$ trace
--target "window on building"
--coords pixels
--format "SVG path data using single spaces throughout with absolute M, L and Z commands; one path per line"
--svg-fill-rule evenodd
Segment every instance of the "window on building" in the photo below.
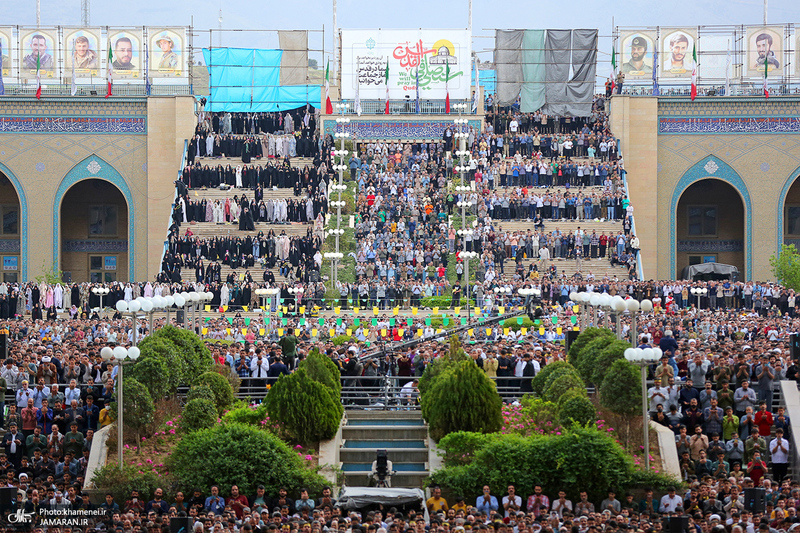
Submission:
M 800 235 L 800 206 L 787 206 L 786 211 L 786 234 L 791 235 Z
M 116 236 L 118 223 L 118 210 L 117 206 L 93 206 L 89 208 L 89 236 L 95 235 Z
M 115 270 L 109 270 L 108 267 L 109 264 L 108 257 L 114 257 L 114 266 L 116 266 L 116 256 L 111 256 L 91 255 L 89 258 L 89 274 L 90 282 L 95 283 L 113 282 L 117 279 Z
M 688 236 L 717 236 L 717 206 L 688 206 Z
M 695 255 L 691 255 L 689 256 L 688 257 L 690 266 L 701 264 L 702 264 L 702 256 Z
M 2 227 L 0 228 L 0 232 L 4 235 L 15 235 L 19 234 L 19 210 L 17 206 L 5 205 L 7 206 L 0 206 L 0 217 L 2 217 Z

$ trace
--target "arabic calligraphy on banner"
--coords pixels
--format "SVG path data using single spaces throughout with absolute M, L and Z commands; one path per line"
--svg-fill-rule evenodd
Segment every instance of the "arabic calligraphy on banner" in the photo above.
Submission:
M 794 117 L 730 117 L 726 118 L 706 117 L 701 118 L 659 118 L 659 134 L 668 134 L 749 133 L 800 133 L 800 118 Z
M 386 68 L 388 62 L 389 72 L 389 93 L 391 99 L 415 98 L 418 79 L 421 98 L 434 99 L 444 99 L 448 91 L 452 99 L 469 99 L 471 95 L 471 49 L 469 32 L 465 30 L 342 30 L 342 61 L 343 99 L 354 99 L 358 85 L 361 99 L 384 99 L 386 94 Z

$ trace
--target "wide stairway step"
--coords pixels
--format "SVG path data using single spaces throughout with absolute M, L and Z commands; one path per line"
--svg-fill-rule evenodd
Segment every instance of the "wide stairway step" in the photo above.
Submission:
M 372 462 L 376 459 L 378 450 L 386 449 L 394 471 L 391 481 L 393 487 L 408 487 L 421 488 L 429 474 L 428 429 L 419 411 L 362 411 L 354 410 L 348 412 L 346 425 L 342 428 L 342 444 L 340 448 L 340 466 L 347 484 L 353 486 L 369 486 L 374 483 L 371 477 Z

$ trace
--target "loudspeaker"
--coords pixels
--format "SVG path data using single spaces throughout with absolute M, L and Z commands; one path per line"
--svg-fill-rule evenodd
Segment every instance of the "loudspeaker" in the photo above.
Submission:
M 8 340 L 8 334 L 2 333 L 0 336 L 0 359 L 5 360 L 8 356 L 9 343 Z
M 176 313 L 176 319 L 177 323 L 182 324 L 184 321 L 184 316 L 185 312 L 183 309 L 179 309 Z
M 169 519 L 169 525 L 170 533 L 191 533 L 193 525 L 192 518 L 190 517 L 174 517 Z
M 569 350 L 571 345 L 579 336 L 580 332 L 569 329 L 566 331 L 565 342 L 565 346 L 567 353 Z
M 765 489 L 761 488 L 745 488 L 744 493 L 744 509 L 755 514 L 758 513 L 764 513 L 766 509 L 765 500 Z
M 689 523 L 689 516 L 679 516 L 677 517 L 669 517 L 669 533 L 685 533 L 688 531 Z
M 792 333 L 789 338 L 790 340 L 790 352 L 792 360 L 797 360 L 800 356 L 800 336 L 796 333 Z
M 2 487 L 0 490 L 0 512 L 5 513 L 12 510 L 17 493 L 17 487 Z

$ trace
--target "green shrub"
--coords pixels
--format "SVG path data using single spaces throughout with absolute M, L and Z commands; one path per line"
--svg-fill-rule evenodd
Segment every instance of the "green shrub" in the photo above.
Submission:
M 596 410 L 590 399 L 584 395 L 583 396 L 576 394 L 569 393 L 562 396 L 564 400 L 559 402 L 559 421 L 562 426 L 568 427 L 575 423 L 584 426 L 596 422 Z
M 153 335 L 167 340 L 175 346 L 181 359 L 183 372 L 181 384 L 192 386 L 202 374 L 212 368 L 213 360 L 210 351 L 199 336 L 192 331 L 167 325 L 155 331 Z
M 580 357 L 576 366 L 578 372 L 587 385 L 593 383 L 598 386 L 600 384 L 592 382 L 595 371 L 598 364 L 598 359 L 600 355 L 614 339 L 613 334 L 611 337 L 605 336 L 598 336 L 586 345 L 581 352 Z
M 443 458 L 444 466 L 453 466 L 462 465 L 470 463 L 473 459 L 475 451 L 481 449 L 497 436 L 493 434 L 489 434 L 461 431 L 448 434 L 439 441 L 438 447 Z
M 161 487 L 163 482 L 156 473 L 150 470 L 139 471 L 139 467 L 127 464 L 120 469 L 118 462 L 109 462 L 96 471 L 92 479 L 87 481 L 93 481 L 98 490 L 102 493 L 111 492 L 116 502 L 124 502 L 130 497 L 132 490 L 137 490 L 141 500 L 148 501 L 153 497 L 156 488 Z
M 532 382 L 533 392 L 540 396 L 543 394 L 546 387 L 545 385 L 550 374 L 556 370 L 568 368 L 574 371 L 574 367 L 567 362 L 563 361 L 556 361 L 546 365 L 537 373 Z
M 258 427 L 265 427 L 260 423 L 268 417 L 267 413 L 266 404 L 262 403 L 256 406 L 250 406 L 243 402 L 239 402 L 234 408 L 227 412 L 223 417 L 224 423 L 241 423 Z
M 640 369 L 623 359 L 614 362 L 608 372 L 600 388 L 600 405 L 621 416 L 636 416 L 642 405 Z
M 320 353 L 318 349 L 312 349 L 307 357 L 300 364 L 305 368 L 310 378 L 321 383 L 334 391 L 338 399 L 340 399 L 341 387 L 341 376 L 339 368 L 329 357 Z
M 199 337 L 194 332 L 166 325 L 141 341 L 138 345 L 141 351 L 140 359 L 127 370 L 130 375 L 146 385 L 152 396 L 156 398 L 174 394 L 180 385 L 193 385 L 200 375 L 212 368 L 213 362 L 211 353 Z
M 575 397 L 588 397 L 587 393 L 585 388 L 574 388 L 565 392 L 559 399 L 557 404 L 555 404 L 555 416 L 552 418 L 557 418 L 558 413 L 565 402 Z
M 599 336 L 609 337 L 609 340 L 615 338 L 613 332 L 604 328 L 591 327 L 582 331 L 577 338 L 570 346 L 568 357 L 570 363 L 577 368 L 578 367 L 581 353 L 586 345 Z
M 141 441 L 141 435 L 148 425 L 153 422 L 155 410 L 153 401 L 147 388 L 141 383 L 134 378 L 125 377 L 123 384 L 123 400 L 124 422 L 126 429 L 132 429 L 136 436 L 136 442 Z M 115 420 L 117 411 L 116 394 L 111 406 L 111 415 Z
M 548 423 L 553 423 L 557 418 L 558 408 L 556 404 L 529 395 L 525 395 L 521 402 L 523 413 L 530 419 L 531 423 L 534 427 L 545 427 Z M 585 389 L 572 389 L 578 392 L 585 394 Z M 570 391 L 561 396 L 562 398 L 574 392 Z
M 544 381 L 544 385 L 542 395 L 545 395 L 553 382 L 560 378 L 564 376 L 571 376 L 581 380 L 581 378 L 575 368 L 570 365 L 569 366 L 556 368 L 546 377 Z
M 497 432 L 502 426 L 502 401 L 492 380 L 472 361 L 468 359 L 451 363 L 445 367 L 432 378 L 420 396 L 423 415 L 428 423 L 431 436 L 436 442 L 449 433 L 459 431 L 473 431 L 483 433 Z
M 293 374 L 281 376 L 272 387 L 265 400 L 266 408 L 272 420 L 288 431 L 294 440 L 305 445 L 312 445 L 318 441 L 332 439 L 338 430 L 343 412 L 343 408 L 336 392 L 323 384 L 310 378 L 305 367 L 301 366 Z
M 216 424 L 218 419 L 217 412 L 214 402 L 206 398 L 199 397 L 189 401 L 185 406 L 182 414 L 181 427 L 187 431 L 192 432 L 212 427 Z
M 319 494 L 327 482 L 306 465 L 304 460 L 285 443 L 272 433 L 239 423 L 217 424 L 211 428 L 188 434 L 176 446 L 167 463 L 170 471 L 176 476 L 177 484 L 182 490 L 191 490 L 195 487 L 209 487 L 215 483 L 225 488 L 237 483 L 242 494 L 253 494 L 259 484 L 264 484 L 267 494 L 277 494 L 281 486 L 287 486 L 291 495 L 303 487 L 307 488 L 311 497 Z
M 355 340 L 353 336 L 343 335 L 339 335 L 331 338 L 331 343 L 335 346 L 342 346 L 342 345 L 354 342 Z
M 452 296 L 432 296 L 428 297 L 423 297 L 420 301 L 420 307 L 425 307 L 433 309 L 438 307 L 441 310 L 445 310 L 450 308 L 452 304 Z M 462 295 L 460 302 L 461 307 L 467 307 L 467 301 L 462 289 Z M 474 298 L 470 298 L 470 305 L 474 307 L 475 306 L 475 302 Z M 470 272 L 471 277 L 475 275 L 472 269 Z M 452 261 L 449 266 L 455 264 Z M 470 295 L 472 295 L 472 289 L 470 289 Z M 462 279 L 462 288 L 463 290 L 463 277 Z
M 606 374 L 616 360 L 624 359 L 624 351 L 632 346 L 629 342 L 621 340 L 613 340 L 602 349 L 597 356 L 595 362 L 591 382 L 597 385 L 602 384 Z
M 234 403 L 234 394 L 233 389 L 229 381 L 217 372 L 209 371 L 202 374 L 196 379 L 195 383 L 205 385 L 209 387 L 213 393 L 214 397 L 214 404 L 219 415 Z
M 492 439 L 477 442 L 481 445 L 474 450 L 461 450 L 473 454 L 474 459 L 466 465 L 446 466 L 430 475 L 430 484 L 437 484 L 457 494 L 479 494 L 483 485 L 489 485 L 493 493 L 500 494 L 510 483 L 527 488 L 541 483 L 545 494 L 554 494 L 563 489 L 574 502 L 580 491 L 587 491 L 590 501 L 599 501 L 606 497 L 608 487 L 615 487 L 619 492 L 630 487 L 634 480 L 635 468 L 632 460 L 614 438 L 594 428 L 571 427 L 559 435 L 534 436 L 526 437 L 515 435 L 494 435 Z M 444 446 L 448 443 L 443 439 L 438 446 Z
M 545 391 L 543 396 L 546 401 L 557 403 L 561 396 L 570 390 L 575 389 L 585 390 L 585 385 L 579 376 L 569 373 L 560 376 L 551 382 Z
M 214 405 L 215 397 L 213 392 L 208 385 L 201 384 L 191 387 L 186 396 L 186 403 L 198 398 L 202 398 L 208 400 Z

